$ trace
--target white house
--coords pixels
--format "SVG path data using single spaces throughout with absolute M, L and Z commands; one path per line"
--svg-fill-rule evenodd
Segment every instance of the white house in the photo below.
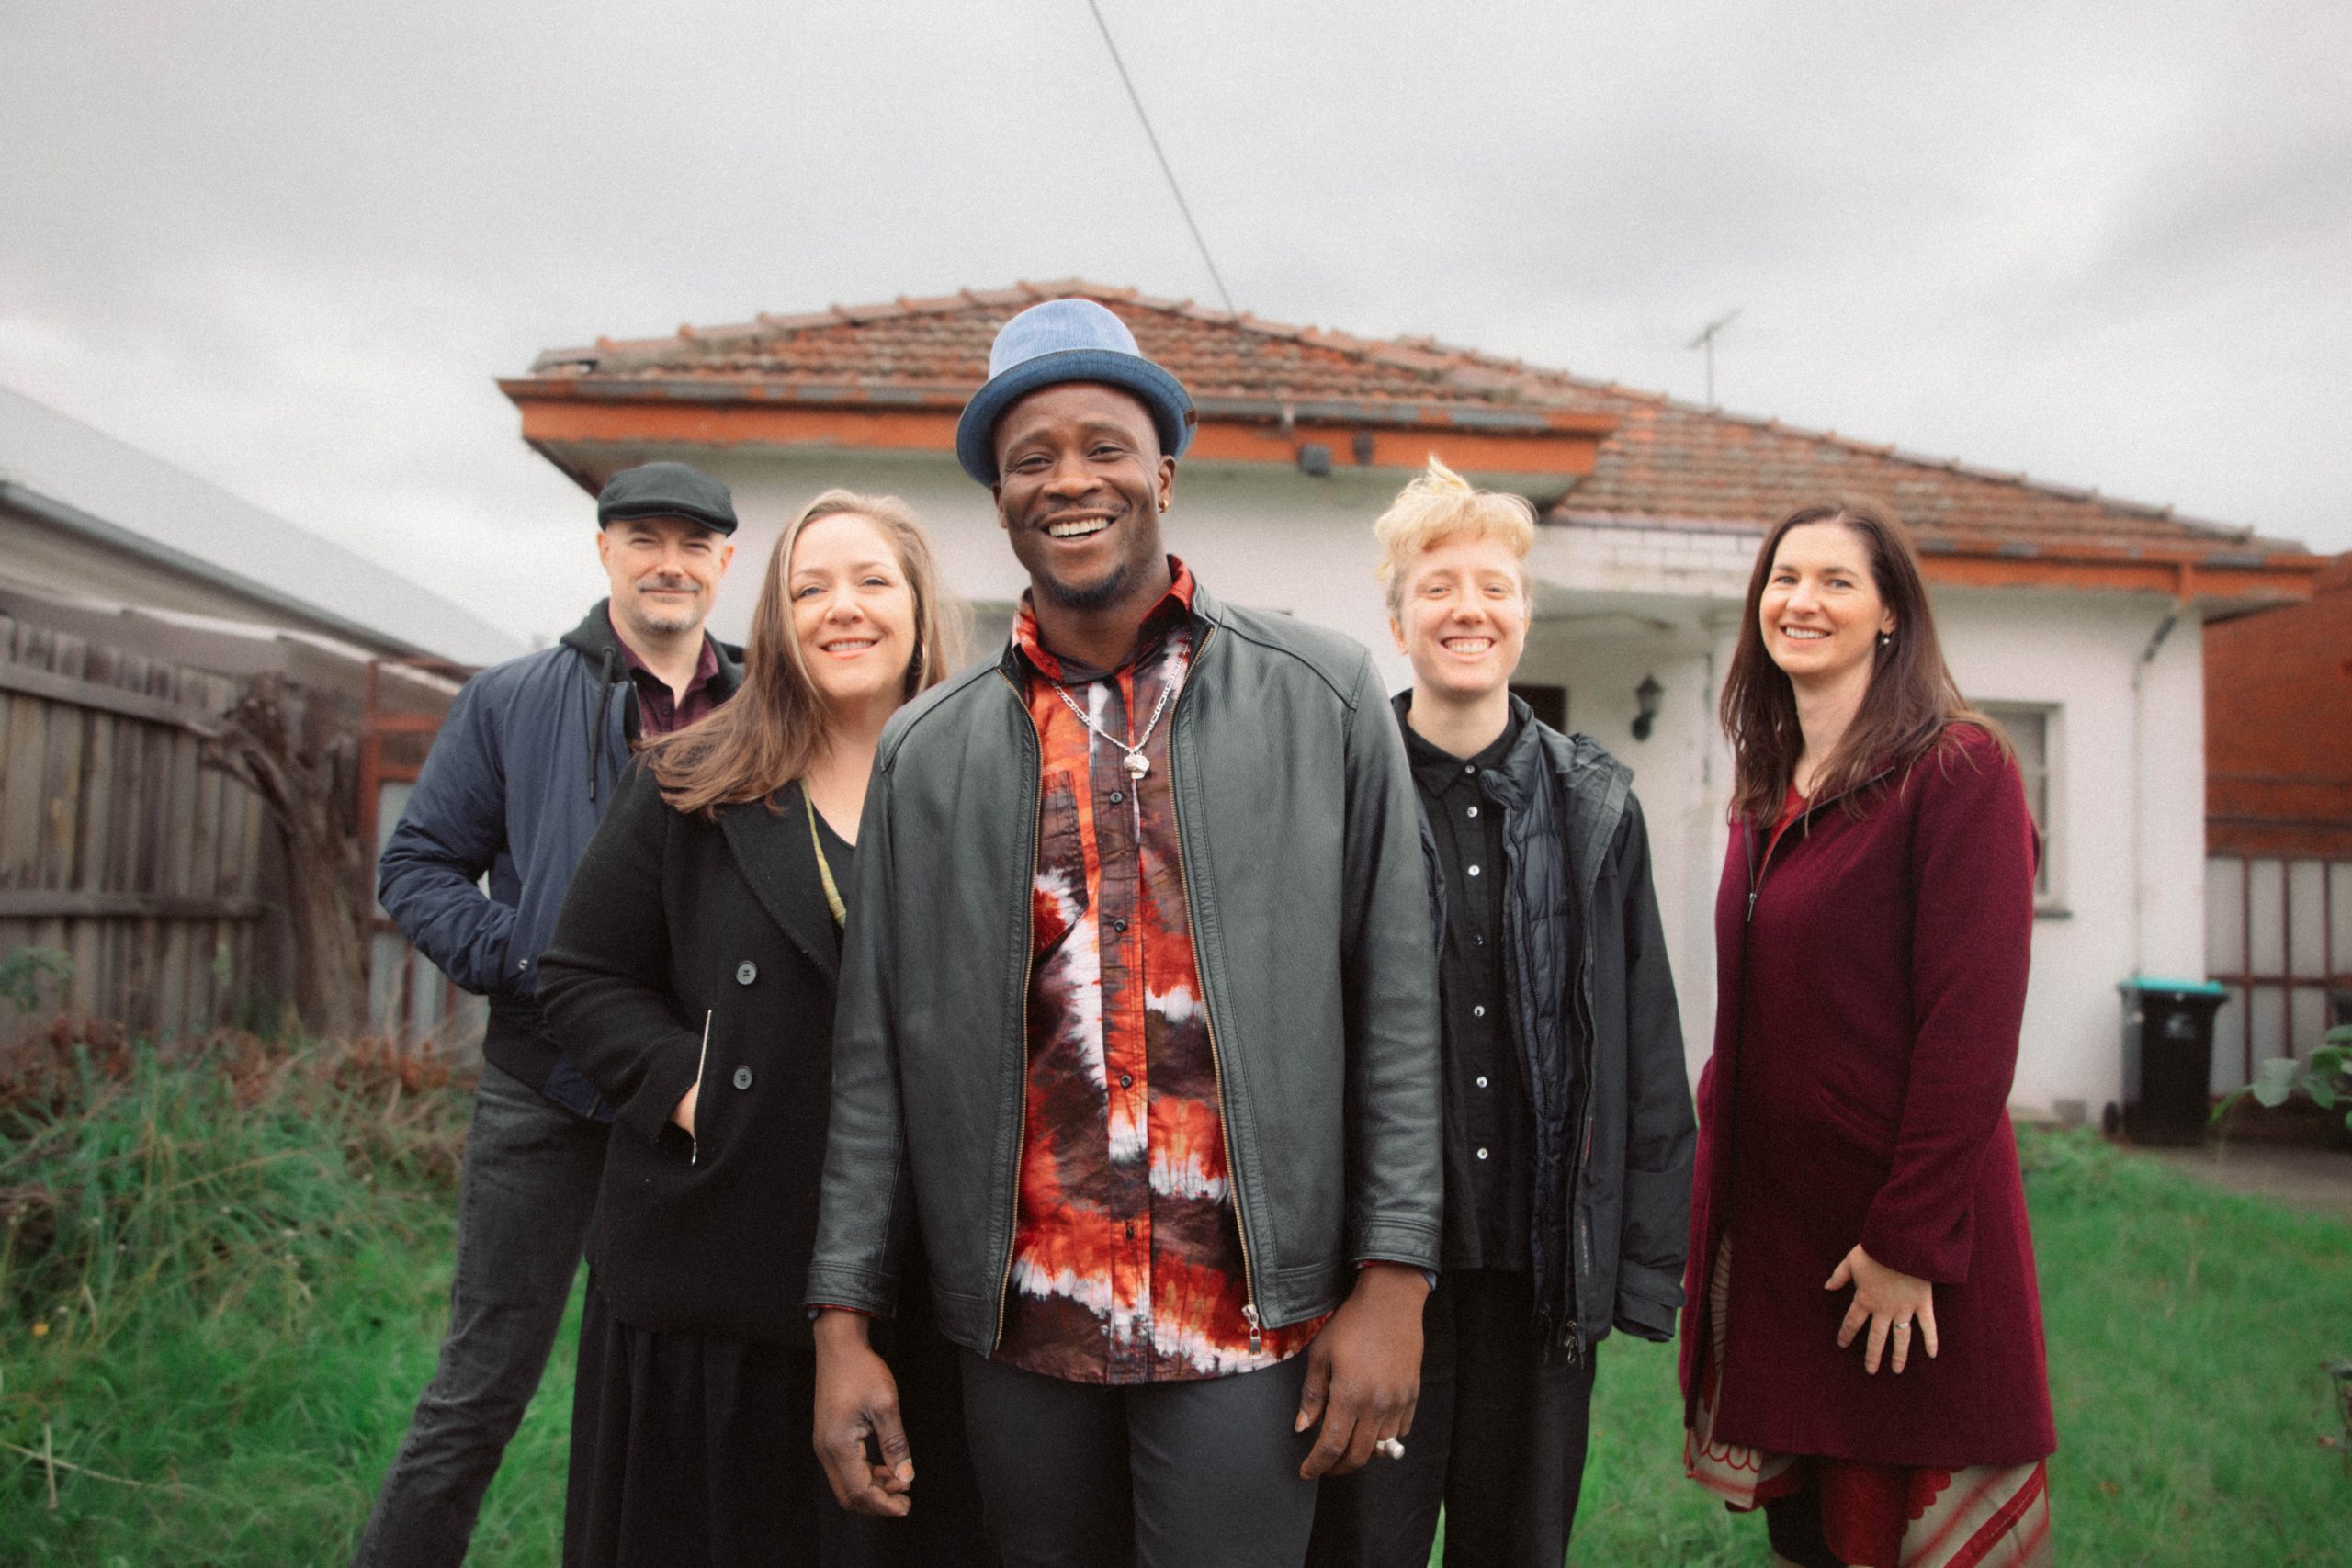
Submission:
M 994 636 L 1025 581 L 1001 539 L 989 497 L 956 468 L 952 430 L 1000 323 L 1035 299 L 1077 293 L 1102 300 L 1129 322 L 1144 351 L 1183 378 L 1202 413 L 1167 525 L 1170 544 L 1227 598 L 1306 616 L 1357 636 L 1404 684 L 1372 573 L 1371 520 L 1432 452 L 1483 483 L 1528 494 L 1540 509 L 1538 616 L 1521 676 L 1532 698 L 1594 736 L 1638 772 L 1694 1070 L 1707 1050 L 1713 1003 L 1712 911 L 1723 852 L 1728 761 L 1713 715 L 1759 533 L 1793 505 L 1826 492 L 1865 491 L 1894 503 L 1914 527 L 1936 595 L 1940 627 L 1962 690 L 2008 722 L 2049 842 L 2017 1103 L 2074 1119 L 2120 1095 L 2118 982 L 2134 974 L 2200 977 L 2204 957 L 2201 624 L 2207 616 L 2305 596 L 2320 562 L 2299 547 L 2143 506 L 1687 404 L 1422 340 L 1369 341 L 1072 281 L 823 312 L 544 353 L 527 376 L 502 381 L 530 445 L 591 491 L 616 468 L 660 455 L 695 462 L 734 487 L 749 566 L 805 500 L 833 484 L 903 495 L 932 525 L 948 571 Z M 721 631 L 744 627 L 760 574 L 737 570 L 714 618 Z M 1655 691 L 1655 716 L 1638 724 L 1644 690 Z

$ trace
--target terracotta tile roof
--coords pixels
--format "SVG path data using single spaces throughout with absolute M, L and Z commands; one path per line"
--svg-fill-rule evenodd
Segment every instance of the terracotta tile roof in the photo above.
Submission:
M 1224 405 L 1318 405 L 1325 415 L 1409 423 L 1522 424 L 1562 414 L 1614 420 L 1594 468 L 1552 508 L 1551 520 L 1759 528 L 1804 500 L 1848 490 L 1876 495 L 1897 507 L 1927 549 L 2233 556 L 2304 554 L 2301 545 L 2174 515 L 2170 510 L 1724 412 L 1419 338 L 1364 339 L 1073 279 L 760 319 L 736 326 L 681 329 L 675 336 L 546 352 L 534 365 L 531 380 L 618 387 L 693 384 L 696 398 L 724 397 L 730 384 L 755 397 L 870 405 L 958 406 L 985 378 L 989 344 L 1005 318 L 1038 299 L 1076 295 L 1099 299 L 1128 322 L 1144 352 L 1180 376 L 1210 418 Z

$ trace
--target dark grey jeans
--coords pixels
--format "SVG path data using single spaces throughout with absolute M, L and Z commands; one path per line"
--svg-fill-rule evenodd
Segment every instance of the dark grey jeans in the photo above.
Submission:
M 496 1066 L 485 1064 L 467 1138 L 449 1324 L 435 1369 L 374 1505 L 353 1561 L 356 1568 L 456 1568 L 465 1557 L 481 1503 L 544 1370 L 581 1259 L 594 1207 L 609 1127 L 570 1113 Z
M 1307 1568 L 1424 1568 L 1443 1509 L 1446 1568 L 1557 1568 L 1565 1557 L 1578 1504 L 1587 1451 L 1597 1346 L 1575 1366 L 1544 1361 L 1532 1327 L 1532 1280 L 1527 1273 L 1464 1269 L 1446 1271 L 1426 1302 L 1420 1393 L 1404 1460 L 1392 1463 L 1375 1458 L 1366 1470 L 1323 1484 Z
M 1292 1432 L 1307 1364 L 1305 1352 L 1256 1372 L 1197 1381 L 1120 1386 L 1079 1383 L 1019 1371 L 965 1350 L 961 1358 L 967 1429 L 989 1535 L 1005 1568 L 1297 1568 L 1315 1517 L 1317 1484 L 1297 1476 L 1317 1436 Z

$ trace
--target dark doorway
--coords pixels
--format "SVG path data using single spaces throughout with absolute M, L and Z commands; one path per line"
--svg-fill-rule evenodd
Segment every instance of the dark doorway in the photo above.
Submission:
M 1562 685 L 1511 683 L 1510 690 L 1527 703 L 1536 717 L 1555 729 L 1564 733 L 1567 730 L 1568 690 Z

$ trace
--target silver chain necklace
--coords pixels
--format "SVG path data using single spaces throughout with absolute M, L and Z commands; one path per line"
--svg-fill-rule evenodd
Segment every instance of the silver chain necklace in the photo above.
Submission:
M 1066 705 L 1088 730 L 1118 747 L 1124 753 L 1123 765 L 1132 779 L 1142 780 L 1152 765 L 1142 750 L 1170 701 L 1183 682 L 1188 664 L 1187 655 L 1178 655 L 1177 671 L 1158 699 L 1141 735 L 1131 740 L 1123 740 L 1096 724 L 1059 681 L 1050 682 Z

